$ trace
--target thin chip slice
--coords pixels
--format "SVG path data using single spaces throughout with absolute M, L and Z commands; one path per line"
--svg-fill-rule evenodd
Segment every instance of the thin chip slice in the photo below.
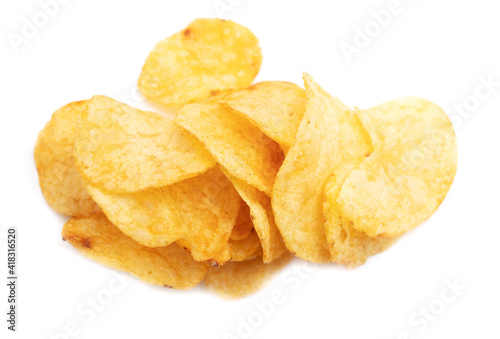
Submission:
M 270 196 L 276 174 L 283 160 L 282 152 L 277 143 L 269 138 L 245 118 L 226 106 L 216 103 L 205 103 L 203 104 L 191 104 L 182 107 L 176 117 L 176 122 L 196 136 L 207 148 L 220 165 L 231 175 L 246 182 Z
M 145 97 L 163 105 L 172 106 L 177 106 L 215 95 L 227 90 L 245 88 L 252 83 L 261 66 L 262 58 L 258 40 L 249 29 L 233 22 L 219 19 L 197 19 L 189 24 L 185 29 L 158 43 L 147 58 L 138 82 L 139 88 Z
M 306 110 L 297 135 L 296 141 L 292 146 L 277 176 L 272 197 L 272 205 L 277 225 L 289 250 L 298 257 L 314 262 L 327 262 L 331 260 L 326 237 L 325 220 L 323 213 L 324 191 L 327 182 L 332 175 L 338 176 L 345 173 L 341 170 L 350 164 L 358 164 L 371 153 L 372 148 L 369 136 L 364 130 L 356 114 L 350 109 L 337 99 L 331 96 L 315 82 L 309 74 L 304 74 L 304 79 L 307 97 Z M 341 177 L 334 179 L 343 182 Z
M 87 217 L 74 217 L 65 224 L 62 233 L 63 239 L 67 241 L 85 256 L 102 264 L 119 270 L 127 272 L 148 283 L 178 289 L 190 289 L 199 283 L 204 277 L 208 269 L 208 265 L 194 261 L 189 253 L 175 244 L 170 245 L 166 247 L 150 248 L 141 245 L 125 235 L 117 228 L 100 212 Z
M 269 264 L 264 264 L 261 257 L 255 259 L 242 262 L 231 262 L 220 268 L 210 268 L 207 273 L 204 282 L 207 288 L 219 295 L 228 298 L 241 298 L 247 296 L 256 292 L 260 289 L 277 273 L 288 264 L 293 256 L 288 253 Z
M 172 185 L 160 188 L 153 188 L 131 193 L 113 193 L 91 186 L 86 187 L 90 194 L 101 207 L 107 216 L 121 231 L 143 245 L 150 247 L 166 246 L 176 241 L 190 250 L 193 257 L 198 261 L 209 261 L 214 265 L 220 265 L 230 259 L 230 251 L 228 243 L 232 229 L 235 224 L 239 209 L 241 199 L 231 183 L 218 168 L 218 166 L 196 177 L 188 179 Z
M 229 244 L 231 251 L 231 261 L 238 262 L 253 259 L 262 255 L 262 247 L 258 236 L 254 229 L 246 238 L 237 241 L 233 240 L 229 240 Z
M 397 238 L 387 238 L 379 237 L 373 238 L 353 228 L 351 222 L 345 220 L 338 208 L 337 199 L 339 192 L 343 182 L 336 181 L 333 176 L 327 184 L 325 191 L 325 200 L 323 208 L 324 210 L 326 230 L 329 249 L 332 261 L 346 266 L 350 268 L 356 267 L 365 263 L 368 257 L 383 251 L 388 248 L 397 241 Z M 350 173 L 350 168 L 345 170 Z
M 263 251 L 263 259 L 264 263 L 270 263 L 284 254 L 287 250 L 282 237 L 277 227 L 275 222 L 271 204 L 271 199 L 262 192 L 241 180 L 238 179 L 228 174 L 226 174 L 231 181 L 243 200 L 247 203 L 250 209 L 250 214 L 254 228 L 259 237 Z
M 241 201 L 240 208 L 235 226 L 233 227 L 229 243 L 231 254 L 231 261 L 242 261 L 252 259 L 258 256 L 262 255 L 262 247 L 258 236 L 254 229 L 250 213 L 250 209 L 246 202 Z
M 230 239 L 236 241 L 242 240 L 246 238 L 251 234 L 254 227 L 251 218 L 250 213 L 250 209 L 246 202 L 242 201 L 240 205 L 240 208 L 236 222 L 236 223 L 232 230 Z
M 305 110 L 306 95 L 305 90 L 293 83 L 277 81 L 266 81 L 251 86 L 251 87 L 230 94 L 221 101 L 226 103 L 229 107 L 242 114 L 247 118 L 265 134 L 270 138 L 278 143 L 285 154 L 286 154 L 294 141 Z
M 374 152 L 352 171 L 343 185 L 338 198 L 339 207 L 343 216 L 352 223 L 354 228 L 372 237 L 382 236 L 394 237 L 412 229 L 427 219 L 438 207 L 446 195 L 453 181 L 457 166 L 457 156 L 456 139 L 452 125 L 445 112 L 434 104 L 423 99 L 407 97 L 394 100 L 368 110 L 361 111 L 360 115 L 363 125 L 372 138 L 375 148 Z
M 77 168 L 85 182 L 102 189 L 115 192 L 132 192 L 153 187 L 163 187 L 195 176 L 215 166 L 214 160 L 199 141 L 186 131 L 178 127 L 175 122 L 156 113 L 141 111 L 104 96 L 94 96 L 88 103 L 86 110 L 82 112 L 78 125 L 75 146 L 75 155 Z
M 76 168 L 73 154 L 76 125 L 81 112 L 85 109 L 86 101 L 78 101 L 65 105 L 54 112 L 51 119 L 39 134 L 34 151 L 35 162 L 38 173 L 41 190 L 47 202 L 55 211 L 68 216 L 84 216 L 100 210 L 99 206 L 94 202 L 82 184 L 81 177 Z

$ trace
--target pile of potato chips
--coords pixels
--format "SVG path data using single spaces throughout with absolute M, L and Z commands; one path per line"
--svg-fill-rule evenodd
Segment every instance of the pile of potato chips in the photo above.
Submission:
M 320 87 L 309 74 L 304 74 L 305 89 L 288 82 L 268 81 L 251 85 L 260 68 L 262 58 L 258 40 L 248 29 L 231 21 L 215 19 L 198 19 L 176 34 L 158 43 L 147 58 L 139 79 L 139 88 L 145 97 L 157 103 L 179 109 L 174 121 L 157 113 L 139 110 L 104 96 L 95 96 L 89 100 L 70 103 L 57 110 L 39 135 L 35 150 L 35 159 L 42 191 L 49 205 L 58 212 L 73 217 L 63 226 L 62 237 L 85 255 L 108 266 L 128 272 L 149 283 L 179 289 L 189 289 L 204 280 L 209 288 L 224 296 L 239 297 L 255 291 L 275 272 L 286 264 L 293 255 L 317 263 L 334 262 L 353 267 L 363 264 L 368 257 L 386 249 L 401 235 L 425 221 L 437 208 L 446 195 L 455 175 L 457 163 L 456 141 L 452 125 L 442 109 L 428 101 L 416 98 L 401 98 L 367 110 L 351 109 Z

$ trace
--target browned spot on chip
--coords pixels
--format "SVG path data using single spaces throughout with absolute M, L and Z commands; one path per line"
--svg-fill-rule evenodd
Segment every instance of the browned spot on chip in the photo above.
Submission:
M 216 260 L 212 259 L 208 260 L 207 259 L 207 263 L 212 267 L 219 267 L 220 265 Z
M 91 245 L 91 243 L 89 239 L 86 239 L 82 241 L 83 246 L 90 249 L 92 248 Z

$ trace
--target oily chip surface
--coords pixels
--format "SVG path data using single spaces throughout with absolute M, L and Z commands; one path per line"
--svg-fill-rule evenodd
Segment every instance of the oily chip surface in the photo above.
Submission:
M 310 75 L 305 74 L 304 79 L 307 97 L 305 113 L 297 134 L 296 141 L 292 146 L 277 176 L 272 197 L 272 206 L 277 226 L 282 235 L 288 250 L 300 258 L 314 262 L 327 262 L 331 260 L 326 236 L 325 221 L 323 214 L 324 192 L 328 180 L 336 180 L 342 182 L 348 173 L 344 168 L 350 166 L 359 164 L 364 158 L 372 152 L 370 138 L 363 128 L 356 114 L 339 100 L 331 96 L 314 81 Z
M 109 192 L 93 186 L 87 187 L 90 194 L 101 207 L 108 218 L 124 233 L 142 245 L 150 247 L 158 247 L 165 246 L 177 241 L 180 245 L 190 250 L 193 257 L 198 261 L 208 261 L 215 265 L 221 265 L 230 259 L 230 249 L 228 243 L 232 230 L 238 215 L 241 199 L 231 183 L 217 167 L 195 177 L 165 187 L 148 189 L 130 193 L 117 193 Z
M 240 298 L 255 293 L 265 285 L 271 278 L 288 264 L 293 256 L 288 253 L 269 264 L 264 264 L 261 257 L 241 262 L 231 262 L 219 268 L 210 267 L 204 281 L 206 287 L 219 295 L 228 298 Z
M 227 106 L 217 103 L 200 103 L 187 105 L 182 107 L 176 117 L 176 122 L 194 135 L 202 142 L 217 161 L 228 173 L 265 193 L 270 196 L 275 177 L 283 160 L 283 155 L 279 145 L 254 126 L 246 119 Z
M 346 219 L 352 223 L 354 229 L 361 231 L 372 237 L 396 237 L 416 227 L 432 215 L 446 195 L 452 183 L 457 167 L 457 154 L 456 139 L 452 125 L 445 112 L 439 107 L 424 99 L 409 97 L 394 100 L 360 112 L 361 121 L 373 140 L 375 151 L 352 171 L 342 186 L 338 199 L 339 208 Z
M 201 282 L 207 271 L 208 266 L 203 263 L 196 262 L 187 251 L 175 244 L 164 247 L 150 248 L 141 245 L 125 235 L 107 219 L 103 213 L 95 213 L 86 217 L 73 217 L 65 224 L 62 233 L 63 238 L 85 256 L 102 264 L 118 270 L 127 272 L 148 283 L 178 289 L 189 289 Z
M 82 111 L 78 124 L 75 145 L 75 156 L 77 168 L 85 182 L 100 189 L 115 192 L 132 192 L 153 187 L 163 187 L 195 176 L 215 166 L 215 161 L 200 142 L 189 133 L 175 124 L 175 122 L 156 113 L 139 110 L 104 96 L 94 96 L 88 103 L 86 109 Z
M 306 95 L 305 90 L 293 83 L 278 81 L 268 81 L 255 84 L 245 89 L 231 93 L 221 100 L 231 108 L 244 116 L 270 138 L 278 143 L 285 154 L 286 154 L 294 141 L 305 110 Z
M 38 173 L 40 187 L 47 202 L 55 211 L 68 216 L 84 216 L 100 210 L 99 206 L 94 202 L 82 184 L 80 175 L 77 171 L 73 154 L 74 148 L 76 124 L 82 111 L 86 108 L 86 101 L 80 101 L 67 104 L 54 112 L 51 119 L 39 134 L 34 151 L 35 162 Z
M 257 38 L 249 29 L 232 21 L 217 19 L 197 19 L 192 22 L 183 30 L 158 43 L 148 56 L 142 70 L 138 83 L 139 89 L 145 97 L 158 103 L 169 106 L 178 106 L 211 96 L 227 90 L 245 88 L 252 83 L 260 68 L 262 60 L 261 50 Z

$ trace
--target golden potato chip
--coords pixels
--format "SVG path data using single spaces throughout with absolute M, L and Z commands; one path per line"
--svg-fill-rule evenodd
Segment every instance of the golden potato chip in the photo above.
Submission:
M 264 264 L 261 257 L 254 259 L 241 262 L 228 262 L 225 266 L 218 268 L 209 268 L 204 280 L 204 282 L 208 289 L 213 291 L 219 295 L 228 298 L 240 298 L 254 293 L 264 286 L 272 277 L 288 264 L 293 256 L 288 253 L 269 264 Z
M 217 103 L 204 103 L 202 104 L 191 104 L 182 107 L 176 117 L 176 122 L 196 136 L 207 148 L 220 165 L 231 175 L 245 182 L 270 195 L 276 174 L 283 160 L 282 152 L 278 144 L 268 137 L 246 119 L 228 107 Z
M 233 22 L 219 19 L 197 19 L 189 24 L 185 29 L 158 43 L 147 58 L 138 82 L 139 89 L 145 97 L 163 105 L 172 105 L 177 106 L 215 95 L 222 91 L 244 88 L 250 85 L 260 69 L 262 58 L 258 40 L 249 29 Z
M 341 212 L 337 203 L 337 199 L 344 181 L 336 180 L 339 178 L 345 179 L 355 167 L 353 163 L 348 163 L 341 171 L 331 177 L 327 182 L 324 194 L 323 214 L 325 218 L 326 234 L 330 255 L 332 261 L 346 266 L 352 268 L 364 264 L 368 257 L 378 253 L 390 247 L 398 239 L 381 237 L 372 238 L 352 227 L 352 222 L 345 219 Z
M 235 189 L 237 190 L 241 197 L 249 206 L 251 219 L 255 230 L 259 236 L 263 252 L 263 263 L 269 263 L 283 255 L 287 250 L 283 241 L 283 239 L 276 225 L 273 214 L 270 198 L 262 192 L 241 180 L 238 179 L 228 174 L 225 174 L 233 184 Z
M 409 97 L 397 99 L 367 110 L 361 111 L 360 116 L 363 125 L 372 138 L 375 150 L 355 169 L 350 174 L 343 184 L 338 197 L 339 208 L 343 216 L 353 224 L 353 228 L 372 237 L 380 236 L 393 237 L 412 229 L 430 217 L 445 197 L 452 183 L 457 167 L 457 157 L 456 140 L 452 124 L 444 111 L 434 104 L 423 99 Z
M 389 238 L 379 237 L 373 238 L 353 228 L 351 222 L 345 219 L 338 208 L 337 199 L 342 183 L 331 179 L 326 185 L 325 194 L 325 200 L 323 208 L 325 219 L 326 231 L 331 260 L 334 262 L 345 265 L 352 268 L 364 264 L 368 257 L 378 253 L 386 249 L 396 242 L 398 238 Z M 350 172 L 349 168 L 346 172 Z
M 272 197 L 272 205 L 277 226 L 281 233 L 288 249 L 297 256 L 303 259 L 315 262 L 330 262 L 330 254 L 326 238 L 325 221 L 323 213 L 324 191 L 328 180 L 332 177 L 341 182 L 345 179 L 337 176 L 349 174 L 342 170 L 351 164 L 358 164 L 371 153 L 372 148 L 369 136 L 364 130 L 356 114 L 339 100 L 331 96 L 314 81 L 308 74 L 304 74 L 304 79 L 307 97 L 306 110 L 295 141 L 290 150 L 277 176 Z
M 240 207 L 236 223 L 232 230 L 229 243 L 231 254 L 231 261 L 242 261 L 252 259 L 262 254 L 262 247 L 258 236 L 254 229 L 251 218 L 249 206 L 243 201 L 241 201 Z
M 75 145 L 75 155 L 77 168 L 85 182 L 102 189 L 115 192 L 133 192 L 152 187 L 163 187 L 195 176 L 215 166 L 215 161 L 205 149 L 201 143 L 189 133 L 176 125 L 174 121 L 152 112 L 141 111 L 103 96 L 94 96 L 88 103 L 79 120 Z
M 231 252 L 231 261 L 239 262 L 255 258 L 262 255 L 262 248 L 259 237 L 253 228 L 249 235 L 245 238 L 241 240 L 230 240 L 229 244 Z
M 251 219 L 249 206 L 243 201 L 241 201 L 240 208 L 236 222 L 235 226 L 233 228 L 231 234 L 230 239 L 236 241 L 242 240 L 250 235 L 254 227 Z
M 305 110 L 306 95 L 305 90 L 292 83 L 277 81 L 267 81 L 253 85 L 249 88 L 234 92 L 221 100 L 231 108 L 245 116 L 250 122 L 256 126 L 271 139 L 277 142 L 286 154 L 294 141 Z
M 95 213 L 87 217 L 73 217 L 65 224 L 62 232 L 63 240 L 67 241 L 85 256 L 102 264 L 119 270 L 127 272 L 148 283 L 178 289 L 189 289 L 198 284 L 204 277 L 208 268 L 207 264 L 196 262 L 189 253 L 181 248 L 176 243 L 165 247 L 149 248 L 141 245 L 125 235 L 117 228 L 101 213 Z
M 73 154 L 76 125 L 81 112 L 86 107 L 86 101 L 78 101 L 66 105 L 55 111 L 50 120 L 39 134 L 35 147 L 34 156 L 39 178 L 39 183 L 43 194 L 47 202 L 55 211 L 68 216 L 83 216 L 100 210 L 99 206 L 94 202 L 82 184 L 80 175 L 76 168 Z
M 106 191 L 94 186 L 87 186 L 88 191 L 110 220 L 114 224 L 123 232 L 141 244 L 150 247 L 166 246 L 178 240 L 180 245 L 189 249 L 195 260 L 200 261 L 211 260 L 213 265 L 222 264 L 230 259 L 230 251 L 228 243 L 231 231 L 237 219 L 241 199 L 231 183 L 217 167 L 216 167 L 204 173 L 197 176 L 166 187 L 148 189 L 136 192 L 126 193 L 115 193 Z

